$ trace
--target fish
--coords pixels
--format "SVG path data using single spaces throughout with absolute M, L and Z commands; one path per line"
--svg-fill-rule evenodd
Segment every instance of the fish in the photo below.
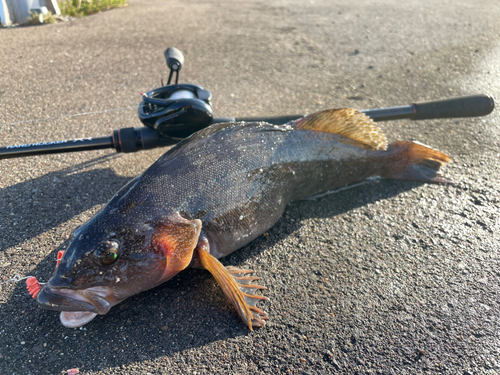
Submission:
M 267 299 L 260 291 L 266 288 L 257 284 L 253 271 L 224 265 L 219 260 L 250 242 L 270 229 L 280 218 L 289 203 L 375 176 L 390 179 L 403 179 L 436 183 L 448 183 L 448 179 L 439 172 L 441 167 L 450 161 L 450 157 L 428 146 L 412 141 L 398 141 L 388 145 L 383 133 L 368 116 L 353 109 L 341 108 L 321 111 L 284 125 L 274 125 L 267 123 L 223 123 L 211 125 L 183 140 L 164 154 L 142 174 L 125 185 L 98 214 L 72 233 L 71 240 L 50 280 L 37 292 L 36 301 L 41 308 L 60 311 L 60 322 L 67 327 L 79 327 L 88 323 L 98 315 L 104 315 L 115 305 L 136 294 L 160 285 L 188 267 L 204 268 L 211 273 L 245 325 L 251 330 L 265 325 L 269 315 L 256 304 Z

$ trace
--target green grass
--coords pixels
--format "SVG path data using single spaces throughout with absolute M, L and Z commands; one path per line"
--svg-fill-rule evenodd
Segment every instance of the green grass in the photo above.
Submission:
M 71 0 L 69 1 L 63 1 L 59 3 L 60 9 L 62 15 L 66 15 L 74 17 L 84 17 L 84 16 L 115 8 L 128 6 L 127 0 Z
M 50 11 L 45 15 L 42 14 L 41 16 L 37 13 L 30 13 L 31 16 L 28 18 L 25 24 L 30 25 L 49 24 L 57 22 L 57 21 L 54 17 Z

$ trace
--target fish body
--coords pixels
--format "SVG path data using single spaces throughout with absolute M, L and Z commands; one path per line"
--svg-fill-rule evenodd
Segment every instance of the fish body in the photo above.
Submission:
M 217 124 L 196 133 L 168 151 L 140 176 L 131 181 L 116 194 L 101 212 L 77 230 L 54 275 L 38 296 L 37 301 L 42 307 L 62 311 L 61 318 L 64 325 L 72 327 L 85 324 L 97 314 L 105 314 L 112 306 L 141 291 L 157 286 L 189 266 L 205 268 L 212 273 L 225 293 L 234 304 L 241 318 L 250 328 L 264 325 L 267 315 L 255 305 L 264 298 L 254 292 L 263 288 L 251 282 L 257 278 L 247 276 L 249 271 L 222 266 L 217 260 L 244 246 L 273 226 L 280 218 L 289 202 L 376 176 L 438 182 L 446 181 L 437 173 L 440 166 L 450 160 L 446 155 L 422 145 L 404 141 L 386 146 L 385 137 L 369 118 L 353 110 L 342 109 L 319 112 L 291 124 L 279 126 L 263 123 L 239 123 Z

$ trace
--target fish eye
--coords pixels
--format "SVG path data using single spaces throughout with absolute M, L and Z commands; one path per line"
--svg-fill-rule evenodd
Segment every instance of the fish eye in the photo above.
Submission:
M 104 266 L 110 265 L 116 261 L 119 255 L 119 243 L 114 240 L 109 240 L 101 243 L 94 251 L 95 259 L 99 265 Z

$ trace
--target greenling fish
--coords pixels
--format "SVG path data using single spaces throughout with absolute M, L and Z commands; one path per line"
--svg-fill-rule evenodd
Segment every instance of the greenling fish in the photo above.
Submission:
M 141 175 L 124 186 L 96 216 L 77 229 L 53 276 L 37 295 L 37 302 L 43 308 L 60 311 L 63 326 L 76 327 L 86 324 L 98 314 L 106 314 L 111 307 L 131 296 L 159 285 L 188 267 L 205 268 L 213 275 L 248 328 L 264 326 L 267 314 L 256 306 L 258 301 L 268 299 L 255 292 L 263 287 L 252 283 L 259 278 L 247 275 L 253 271 L 223 266 L 218 260 L 247 244 L 273 226 L 279 219 L 289 202 L 321 193 L 374 176 L 395 179 L 406 179 L 430 182 L 447 182 L 437 171 L 451 159 L 442 153 L 418 143 L 400 141 L 388 145 L 383 134 L 367 116 L 352 109 L 338 109 L 319 112 L 289 124 L 280 126 L 263 123 L 233 123 L 215 124 L 190 136 L 168 151 Z

